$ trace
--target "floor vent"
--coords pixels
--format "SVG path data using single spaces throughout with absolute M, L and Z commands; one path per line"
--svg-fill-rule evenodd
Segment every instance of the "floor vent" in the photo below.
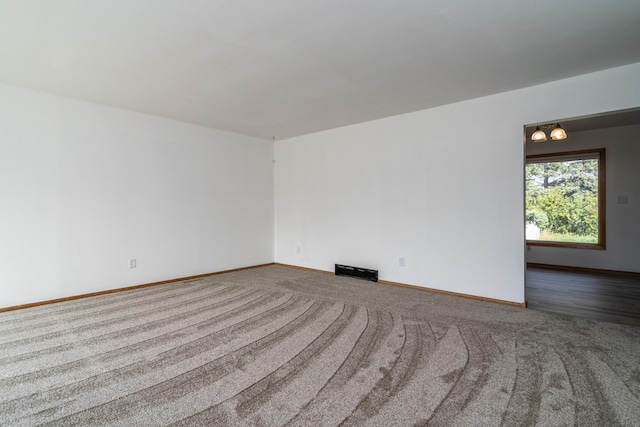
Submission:
M 353 277 L 371 281 L 378 282 L 378 270 L 367 269 L 363 268 L 343 265 L 335 264 L 335 275 Z

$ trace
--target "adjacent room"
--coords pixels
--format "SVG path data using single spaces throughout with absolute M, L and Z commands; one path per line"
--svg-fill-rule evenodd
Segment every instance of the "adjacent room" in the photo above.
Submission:
M 597 3 L 501 1 L 282 1 L 166 0 L 94 1 L 0 0 L 0 425 L 16 425 L 637 425 L 640 418 L 640 225 L 640 119 L 640 2 L 622 0 Z M 572 187 L 547 172 L 553 162 L 571 162 Z M 573 202 L 561 224 L 547 202 L 554 195 Z M 366 273 L 370 280 L 333 274 L 339 265 Z M 530 141 L 538 126 L 549 140 Z M 567 138 L 551 138 L 561 124 Z M 571 234 L 571 243 L 553 241 Z M 575 187 L 589 190 L 578 198 Z
M 638 250 L 640 242 L 640 229 L 637 219 L 640 215 L 637 205 L 629 204 L 629 199 L 635 199 L 640 188 L 640 169 L 636 166 L 640 155 L 640 109 L 605 113 L 555 124 L 526 127 L 525 205 L 527 253 L 526 299 L 529 307 L 611 321 L 633 324 L 640 324 L 640 311 L 637 304 L 640 281 Z M 559 139 L 545 136 L 556 128 L 565 130 Z M 538 132 L 539 142 L 534 139 L 534 132 Z

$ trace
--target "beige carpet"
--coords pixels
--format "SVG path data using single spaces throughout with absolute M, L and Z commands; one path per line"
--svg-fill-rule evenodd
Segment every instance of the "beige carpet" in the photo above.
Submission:
M 320 426 L 347 425 L 522 426 L 629 426 L 640 425 L 640 328 L 607 323 L 476 301 L 276 266 L 272 266 L 0 314 L 0 425 L 111 425 L 134 426 L 183 425 L 299 425 Z

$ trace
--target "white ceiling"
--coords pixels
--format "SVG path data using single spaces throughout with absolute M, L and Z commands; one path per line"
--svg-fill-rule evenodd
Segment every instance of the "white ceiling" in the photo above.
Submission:
M 258 137 L 280 139 L 478 97 L 640 61 L 640 0 L 317 0 L 0 0 L 0 82 L 16 85 Z

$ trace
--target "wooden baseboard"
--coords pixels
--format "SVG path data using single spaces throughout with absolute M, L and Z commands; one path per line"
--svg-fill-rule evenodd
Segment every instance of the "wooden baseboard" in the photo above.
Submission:
M 600 269 L 580 267 L 548 264 L 534 263 L 527 263 L 527 267 L 571 272 L 582 273 L 596 274 L 636 278 L 640 278 L 640 272 L 633 272 L 613 270 Z
M 334 272 L 330 271 L 316 269 L 310 268 L 294 265 L 279 263 L 274 263 L 274 265 L 276 265 L 295 269 L 325 274 L 334 275 Z
M 5 312 L 50 304 L 103 295 L 165 284 L 201 278 L 216 275 L 257 268 L 273 265 L 277 265 L 290 268 L 325 274 L 334 275 L 334 272 L 281 263 L 268 263 L 257 265 L 202 274 L 143 284 L 113 289 L 48 300 L 0 308 L 0 312 Z M 384 280 L 379 280 L 380 284 L 395 286 L 424 291 L 490 302 L 526 308 L 526 303 L 520 303 L 465 294 L 453 292 Z M 637 274 L 640 278 L 640 273 L 632 273 Z
M 522 308 L 527 308 L 527 303 L 525 302 L 521 303 L 510 301 L 479 296 L 436 289 L 401 283 L 388 281 L 384 280 L 379 280 L 379 283 L 395 286 L 425 291 L 447 295 L 482 301 L 496 303 L 506 305 L 514 306 Z
M 19 305 L 0 308 L 0 312 L 5 312 L 55 303 L 68 301 L 119 292 L 143 288 L 188 280 L 192 280 L 205 277 L 233 272 L 273 265 L 272 263 L 250 266 L 215 272 L 166 280 L 138 285 L 106 290 L 61 298 L 30 303 Z
M 490 298 L 466 294 L 447 291 L 419 286 L 383 280 L 379 280 L 377 283 L 394 286 L 430 292 L 465 298 L 513 306 L 523 308 L 527 308 L 527 302 L 520 303 L 504 300 Z M 319 273 L 334 275 L 334 272 L 327 271 L 292 265 L 279 263 L 273 263 L 276 265 L 292 268 Z

